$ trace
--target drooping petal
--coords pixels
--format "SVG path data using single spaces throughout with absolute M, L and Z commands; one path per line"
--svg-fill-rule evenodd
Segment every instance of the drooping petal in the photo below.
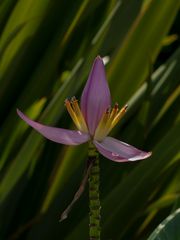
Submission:
M 81 109 L 82 111 L 88 126 L 90 134 L 94 135 L 95 130 L 103 114 L 111 104 L 111 99 L 110 92 L 106 78 L 105 74 L 105 70 L 103 62 L 103 60 L 98 56 L 95 60 L 92 67 L 89 77 L 82 94 L 81 99 Z
M 107 158 L 114 161 L 119 162 L 123 162 L 141 160 L 147 158 L 151 155 L 151 152 L 145 152 L 138 149 L 128 144 L 111 137 L 107 137 L 101 142 L 99 142 L 95 140 L 94 139 L 94 143 L 100 153 Z
M 30 119 L 19 110 L 17 108 L 17 112 L 20 117 L 29 125 L 32 127 L 41 134 L 48 139 L 55 142 L 68 145 L 78 145 L 88 141 L 90 137 L 89 136 L 88 134 L 77 131 L 59 128 L 52 127 L 41 124 Z

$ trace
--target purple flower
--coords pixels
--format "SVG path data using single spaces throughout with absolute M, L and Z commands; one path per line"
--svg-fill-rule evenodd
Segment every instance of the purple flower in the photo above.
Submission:
M 150 156 L 152 152 L 145 152 L 138 149 L 128 144 L 111 137 L 107 136 L 112 129 L 119 121 L 122 117 L 126 111 L 127 105 L 120 110 L 119 111 L 118 104 L 115 104 L 113 108 L 110 108 L 111 104 L 111 97 L 109 88 L 106 80 L 105 71 L 104 65 L 102 59 L 98 56 L 95 60 L 90 73 L 89 77 L 82 94 L 81 99 L 81 107 L 79 107 L 78 101 L 74 96 L 71 100 L 67 99 L 65 101 L 65 105 L 72 119 L 78 130 L 70 130 L 61 128 L 57 128 L 44 125 L 34 121 L 25 116 L 21 111 L 17 110 L 18 115 L 28 124 L 45 137 L 55 142 L 68 145 L 78 145 L 84 143 L 88 141 L 92 141 L 95 146 L 100 153 L 107 158 L 114 161 L 119 162 L 134 161 L 144 159 Z

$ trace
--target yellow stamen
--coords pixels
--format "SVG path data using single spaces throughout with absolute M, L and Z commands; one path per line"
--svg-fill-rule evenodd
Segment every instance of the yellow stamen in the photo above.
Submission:
M 103 115 L 99 123 L 97 128 L 96 129 L 94 138 L 96 139 L 99 138 L 103 138 L 104 134 L 105 131 L 107 127 L 106 128 L 108 120 L 110 116 L 110 113 L 109 108 Z
M 86 132 L 88 132 L 88 129 L 82 113 L 79 106 L 78 101 L 74 96 L 71 100 L 72 106 L 76 116 L 79 121 L 80 124 L 82 129 Z
M 118 105 L 118 104 L 117 102 L 112 110 L 110 117 L 111 119 L 115 119 L 114 118 L 119 110 Z
M 95 139 L 100 141 L 104 139 L 104 138 L 112 129 L 119 121 L 122 117 L 126 111 L 127 107 L 127 105 L 126 105 L 119 111 L 117 102 L 112 110 L 110 110 L 108 109 L 101 119 L 95 132 L 95 136 L 94 137 Z
M 88 132 L 88 129 L 86 123 L 79 107 L 78 102 L 74 96 L 71 100 L 71 101 L 67 99 L 65 101 L 65 105 L 74 123 L 79 130 L 84 132 Z
M 120 120 L 124 115 L 126 112 L 128 105 L 125 105 L 118 113 L 114 118 L 111 124 L 110 131 L 111 131 L 113 127 L 114 129 L 114 127 Z
M 65 101 L 65 105 L 67 109 L 67 110 L 71 117 L 77 128 L 79 129 L 80 125 L 76 115 L 74 112 L 74 110 L 72 109 L 70 101 L 67 99 Z
M 118 108 L 118 104 L 116 103 L 111 112 L 109 118 L 107 122 L 106 127 L 108 133 L 107 134 L 111 131 L 108 129 L 111 129 L 111 126 L 114 119 L 117 115 L 119 109 Z

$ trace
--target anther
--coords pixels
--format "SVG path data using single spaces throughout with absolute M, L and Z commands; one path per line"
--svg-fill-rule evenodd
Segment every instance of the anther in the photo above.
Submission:
M 111 124 L 111 123 L 117 114 L 119 109 L 118 103 L 115 103 L 115 104 L 111 112 L 110 119 L 111 120 L 109 124 Z M 110 126 L 109 125 L 109 127 L 110 127 Z
M 108 115 L 109 116 L 111 112 L 111 107 L 109 107 L 107 108 L 105 114 L 106 112 L 106 117 Z
M 71 99 L 71 103 L 75 102 L 79 102 L 78 101 L 74 95 Z
M 120 115 L 121 113 L 124 114 L 125 113 L 128 107 L 127 103 L 120 111 Z
M 125 111 L 126 109 L 127 111 L 128 105 L 127 103 L 124 107 Z
M 118 109 L 119 106 L 118 103 L 115 103 L 114 108 L 117 109 Z
M 111 111 L 111 107 L 108 107 L 106 111 L 106 114 L 109 114 Z
M 69 103 L 70 103 L 70 101 L 67 97 L 64 102 L 65 105 Z

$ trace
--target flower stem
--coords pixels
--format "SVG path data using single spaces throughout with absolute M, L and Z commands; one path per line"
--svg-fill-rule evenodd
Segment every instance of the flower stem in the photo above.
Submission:
M 90 240 L 100 240 L 100 211 L 101 205 L 100 207 L 99 190 L 99 176 L 100 172 L 99 163 L 99 155 L 96 149 L 92 143 L 89 144 L 88 159 L 88 164 L 91 164 L 92 162 L 92 167 L 89 176 L 89 211 L 90 209 L 89 216 L 89 236 Z

